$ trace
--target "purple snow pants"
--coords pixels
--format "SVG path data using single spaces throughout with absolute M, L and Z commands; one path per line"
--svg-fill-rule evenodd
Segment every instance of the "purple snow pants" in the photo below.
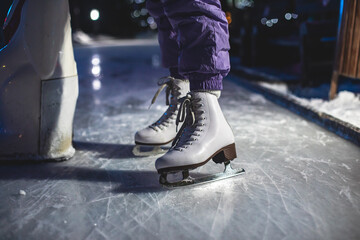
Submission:
M 149 12 L 154 18 L 158 26 L 159 34 L 159 41 L 161 49 L 163 66 L 170 69 L 171 76 L 178 78 L 186 78 L 190 80 L 190 90 L 222 90 L 222 80 L 228 73 L 230 69 L 229 52 L 229 43 L 228 24 L 224 13 L 221 9 L 221 5 L 219 0 L 147 0 L 147 8 Z

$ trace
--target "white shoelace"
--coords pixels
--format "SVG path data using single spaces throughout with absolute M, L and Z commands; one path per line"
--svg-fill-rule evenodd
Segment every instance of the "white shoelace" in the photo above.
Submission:
M 165 112 L 156 122 L 149 126 L 151 128 L 155 130 L 156 131 L 162 130 L 165 128 L 170 126 L 171 122 L 172 122 L 176 119 L 177 111 L 178 113 L 177 106 L 178 103 L 177 98 L 181 95 L 180 91 L 181 89 L 175 84 L 174 83 L 175 78 L 168 76 L 169 77 L 164 77 L 159 80 L 158 82 L 159 88 L 155 94 L 153 98 L 149 107 L 150 108 L 152 104 L 154 104 L 158 96 L 165 87 L 166 89 L 166 105 L 169 105 L 168 109 Z

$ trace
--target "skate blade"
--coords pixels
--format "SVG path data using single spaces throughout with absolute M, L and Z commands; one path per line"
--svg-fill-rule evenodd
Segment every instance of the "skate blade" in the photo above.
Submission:
M 141 147 L 143 146 L 137 145 L 132 150 L 133 155 L 143 157 L 153 156 L 166 153 L 167 150 L 164 149 L 159 146 L 154 146 L 152 150 L 148 151 L 141 151 Z
M 225 168 L 224 172 L 210 175 L 202 177 L 197 178 L 193 178 L 190 176 L 188 176 L 188 173 L 183 173 L 183 175 L 187 176 L 187 177 L 180 181 L 176 182 L 168 182 L 165 176 L 165 180 L 162 175 L 161 177 L 160 175 L 160 183 L 161 184 L 166 187 L 170 188 L 185 187 L 183 186 L 197 185 L 209 183 L 234 177 L 245 173 L 245 170 L 242 168 L 237 169 L 233 169 L 230 165 L 231 164 L 225 164 Z

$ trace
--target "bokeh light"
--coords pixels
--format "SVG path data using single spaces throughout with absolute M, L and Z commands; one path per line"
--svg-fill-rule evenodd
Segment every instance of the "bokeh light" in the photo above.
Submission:
M 91 20 L 96 21 L 99 19 L 100 15 L 99 11 L 97 9 L 93 9 L 92 11 L 91 9 L 90 16 Z

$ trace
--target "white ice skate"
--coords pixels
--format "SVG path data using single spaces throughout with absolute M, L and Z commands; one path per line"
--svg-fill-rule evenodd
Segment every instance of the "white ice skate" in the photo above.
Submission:
M 153 104 L 161 91 L 166 87 L 166 103 L 169 107 L 161 117 L 156 122 L 145 128 L 135 133 L 135 143 L 136 145 L 133 150 L 133 154 L 137 156 L 147 156 L 161 154 L 166 152 L 166 149 L 161 147 L 173 141 L 177 133 L 176 130 L 176 118 L 178 111 L 179 105 L 179 99 L 185 96 L 189 91 L 189 80 L 183 80 L 177 79 L 170 77 L 166 77 L 159 81 L 160 88 L 156 93 L 153 99 L 151 104 Z M 148 151 L 144 151 L 145 148 L 151 149 Z
M 223 115 L 216 95 L 208 92 L 191 92 L 182 100 L 177 119 L 177 123 L 185 122 L 182 128 L 179 132 L 170 150 L 156 161 L 156 169 L 160 175 L 160 183 L 166 186 L 173 187 L 202 183 L 232 177 L 245 172 L 244 169 L 235 170 L 231 168 L 230 161 L 236 158 L 235 139 L 230 127 Z M 225 169 L 223 173 L 216 174 L 196 179 L 189 177 L 189 170 L 194 169 L 205 164 L 212 159 L 216 163 L 225 163 Z M 183 179 L 180 181 L 171 183 L 167 179 L 168 173 L 177 173 L 182 171 Z M 184 116 L 186 111 L 186 119 Z

